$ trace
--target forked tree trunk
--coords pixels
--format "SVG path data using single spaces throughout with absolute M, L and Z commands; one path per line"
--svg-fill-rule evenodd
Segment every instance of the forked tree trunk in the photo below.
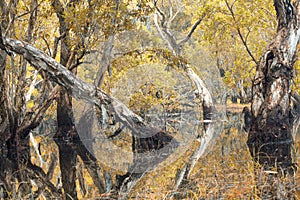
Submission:
M 273 175 L 268 174 L 269 180 L 278 180 L 273 176 L 289 175 L 293 175 L 295 171 L 292 156 L 292 149 L 293 145 L 292 130 L 293 126 L 291 118 L 291 108 L 290 104 L 291 98 L 291 85 L 294 74 L 294 67 L 296 48 L 300 37 L 299 22 L 300 12 L 299 1 L 292 5 L 289 0 L 274 0 L 274 5 L 277 13 L 278 25 L 277 35 L 274 40 L 269 46 L 267 50 L 261 58 L 256 70 L 256 74 L 254 78 L 253 85 L 251 110 L 252 114 L 252 120 L 249 131 L 247 143 L 251 154 L 255 161 L 261 165 L 263 170 L 267 173 L 277 170 L 279 174 Z M 259 188 L 261 197 L 264 198 L 266 194 L 274 197 L 271 198 L 292 198 L 288 193 L 282 196 L 280 189 L 273 187 L 275 191 Z M 285 188 L 289 190 L 293 188 Z

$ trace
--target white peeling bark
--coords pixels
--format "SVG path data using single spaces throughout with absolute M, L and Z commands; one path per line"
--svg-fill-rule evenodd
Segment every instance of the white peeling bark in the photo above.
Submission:
M 193 70 L 188 66 L 185 70 L 185 71 L 187 75 L 195 84 L 197 88 L 199 97 L 201 99 L 202 103 L 204 116 L 204 120 L 210 120 L 212 119 L 212 115 L 216 112 L 213 101 L 213 99 L 209 91 L 205 85 L 205 84 Z
M 199 95 L 200 100 L 201 98 L 203 110 L 204 120 L 211 120 L 212 114 L 216 112 L 216 111 L 215 107 L 213 103 L 213 99 L 210 93 L 205 84 L 192 68 L 188 66 L 184 66 L 185 72 L 186 74 L 190 79 L 197 87 Z M 166 42 L 167 42 L 169 48 L 172 52 L 174 56 L 178 56 L 181 54 L 181 50 L 184 43 L 188 41 L 188 39 L 184 39 L 183 41 L 179 42 L 177 42 L 175 37 L 170 31 L 167 27 L 160 26 L 158 21 L 158 17 L 159 13 L 157 11 L 154 16 L 154 23 L 159 34 L 162 39 Z M 190 38 L 193 32 L 200 23 L 202 20 L 204 16 L 193 26 L 192 31 L 188 34 L 187 38 Z M 166 22 L 161 19 L 160 23 L 163 24 Z
M 36 69 L 33 75 L 33 79 L 29 87 L 29 89 L 25 97 L 25 102 L 27 103 L 30 99 L 31 97 L 37 82 L 37 78 L 38 72 Z
M 40 163 L 40 167 L 43 167 L 43 164 L 45 164 L 47 169 L 48 169 L 48 163 L 44 161 L 44 160 L 41 154 L 40 153 L 39 149 L 38 144 L 33 135 L 32 132 L 30 132 L 29 137 L 30 137 L 30 141 L 32 144 L 35 151 L 38 156 Z
M 294 65 L 297 52 L 297 47 L 300 37 L 300 11 L 299 0 L 291 2 L 290 0 L 274 0 L 274 5 L 276 10 L 278 22 L 277 34 L 261 58 L 256 68 L 256 73 L 252 84 L 251 121 L 249 128 L 247 144 L 251 155 L 253 159 L 262 169 L 257 170 L 264 171 L 277 170 L 277 175 L 266 174 L 269 180 L 268 184 L 273 187 L 263 187 L 262 180 L 263 173 L 256 175 L 258 196 L 263 199 L 267 198 L 284 199 L 294 199 L 294 177 L 296 169 L 295 165 L 293 147 L 294 143 L 293 138 L 293 131 L 297 130 L 299 123 L 299 115 L 295 114 L 291 105 L 293 100 L 292 93 L 292 81 L 294 77 Z M 282 181 L 282 176 L 292 178 Z M 278 184 L 282 184 L 282 186 L 277 188 Z

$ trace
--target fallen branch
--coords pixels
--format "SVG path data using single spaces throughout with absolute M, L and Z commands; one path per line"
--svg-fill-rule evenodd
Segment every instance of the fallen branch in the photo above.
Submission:
M 100 89 L 83 81 L 55 60 L 43 52 L 39 50 L 27 43 L 22 41 L 8 38 L 3 38 L 3 45 L 0 45 L 1 49 L 5 49 L 9 52 L 13 52 L 22 56 L 36 69 L 45 71 L 50 78 L 57 83 L 65 88 L 67 92 L 77 99 L 80 99 L 90 103 L 95 106 L 99 107 L 103 104 L 108 105 L 113 110 L 111 110 L 116 116 L 116 120 L 124 124 L 128 128 L 138 137 L 145 138 L 152 136 L 161 131 L 161 129 L 154 127 L 147 123 L 139 116 L 134 113 L 127 107 L 124 104 L 113 97 L 110 96 Z

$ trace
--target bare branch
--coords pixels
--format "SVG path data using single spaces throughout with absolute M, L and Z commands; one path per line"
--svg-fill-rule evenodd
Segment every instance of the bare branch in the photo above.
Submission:
M 42 4 L 40 3 L 38 4 L 32 9 L 27 12 L 26 12 L 15 17 L 15 19 L 17 19 L 29 14 L 33 14 L 32 13 L 37 11 L 37 8 Z
M 178 55 L 179 51 L 178 50 L 180 49 L 177 49 L 178 45 L 177 46 L 176 40 L 173 35 L 173 34 L 168 31 L 168 29 L 162 26 L 162 28 L 159 26 L 158 21 L 158 14 L 157 12 L 154 16 L 154 22 L 157 29 L 159 33 L 163 40 L 165 40 L 167 42 L 169 49 L 171 49 L 172 50 L 174 54 Z M 161 21 L 161 25 L 162 24 L 165 22 L 162 22 L 163 18 Z
M 34 175 L 46 185 L 51 192 L 53 194 L 57 197 L 55 198 L 61 199 L 61 195 L 62 195 L 60 191 L 52 184 L 50 180 L 48 180 L 47 175 L 43 170 L 43 169 L 31 163 L 28 163 L 27 166 L 28 171 L 33 175 Z
M 198 26 L 202 21 L 205 16 L 205 14 L 199 18 L 194 24 L 189 32 L 185 38 L 179 42 L 180 47 L 181 46 L 190 39 L 192 35 Z
M 158 0 L 156 0 L 155 2 L 154 0 L 154 5 L 157 11 L 160 15 L 162 18 L 160 21 L 161 22 L 161 26 L 164 27 L 165 27 L 166 17 L 165 13 L 159 8 L 157 4 Z
M 65 67 L 71 71 L 70 68 L 70 67 L 74 61 L 75 56 L 76 52 L 76 50 L 71 50 L 70 54 L 68 58 L 68 60 L 65 66 Z
M 233 7 L 235 2 L 234 0 L 234 3 L 231 5 L 230 6 L 227 0 L 225 0 L 226 5 L 228 9 L 229 10 L 232 17 L 236 26 L 236 29 L 241 40 L 243 44 L 246 49 L 247 52 L 252 59 L 255 64 L 256 64 L 257 66 L 258 62 L 255 58 L 250 49 L 245 38 L 244 38 L 238 25 L 237 24 L 237 23 L 234 11 L 233 12 Z M 249 31 L 248 34 L 249 36 Z
M 15 20 L 15 18 L 13 15 L 12 18 L 9 22 L 7 27 L 4 33 L 4 35 L 7 35 L 9 30 L 11 29 L 11 27 Z
M 52 54 L 50 46 L 48 42 L 44 36 L 42 36 L 42 38 L 46 45 L 47 46 L 48 54 L 49 55 L 51 56 Z M 56 46 L 56 48 L 57 48 L 57 47 Z
M 25 138 L 29 133 L 29 131 L 37 127 L 42 119 L 43 116 L 46 111 L 50 106 L 52 102 L 55 98 L 57 94 L 59 91 L 59 86 L 56 86 L 53 90 L 49 95 L 47 99 L 46 99 L 40 107 L 38 103 L 30 112 L 27 112 L 22 123 L 17 130 L 18 133 L 21 133 L 21 137 Z
M 155 12 L 154 17 L 154 23 L 160 35 L 163 40 L 166 40 L 166 38 L 161 28 L 158 23 L 158 14 L 159 13 Z
M 181 6 L 172 17 L 168 20 L 168 25 L 169 23 L 168 27 L 170 27 L 170 25 L 177 16 L 182 10 L 183 6 Z
M 63 34 L 58 37 L 55 37 L 54 44 L 53 52 L 52 57 L 53 58 L 55 58 L 57 54 L 58 47 L 59 41 L 66 37 L 66 32 L 63 33 Z
M 57 164 L 58 159 L 57 158 L 55 154 L 56 153 L 51 153 L 50 158 L 50 163 L 47 174 L 46 173 L 46 178 L 47 180 L 51 180 L 53 176 L 55 168 Z M 40 186 L 37 191 L 34 194 L 34 198 L 38 198 L 40 194 L 42 194 L 46 186 L 44 183 L 41 188 Z
M 258 61 L 256 60 L 249 47 L 246 40 L 244 38 L 242 34 L 240 29 L 238 28 L 237 27 L 238 34 L 242 42 L 245 47 L 247 52 L 254 62 L 256 64 L 258 64 Z
M 41 121 L 42 117 L 47 110 L 50 106 L 53 100 L 55 100 L 56 96 L 57 95 L 59 91 L 59 87 L 57 85 L 52 91 L 47 98 L 43 103 L 38 109 L 34 109 L 36 110 L 36 114 L 32 121 L 33 124 L 37 124 Z

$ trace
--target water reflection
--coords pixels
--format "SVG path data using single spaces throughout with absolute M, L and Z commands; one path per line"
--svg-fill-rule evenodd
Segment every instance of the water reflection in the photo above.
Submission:
M 255 199 L 259 198 L 266 199 L 292 199 L 300 197 L 298 189 L 299 187 L 300 175 L 299 170 L 294 177 L 282 177 L 278 175 L 276 170 L 265 171 L 265 170 L 260 171 L 260 168 L 253 161 L 246 144 L 247 138 L 247 134 L 243 129 L 243 122 L 241 112 L 227 112 L 228 121 L 224 122 L 224 129 L 219 137 L 215 137 L 211 140 L 214 142 L 213 147 L 207 155 L 200 158 L 195 167 L 190 177 L 190 182 L 176 192 L 173 196 L 178 199 L 184 198 L 211 199 Z M 299 162 L 299 131 L 295 139 L 295 162 Z M 274 190 L 276 193 L 274 198 Z
M 272 171 L 265 172 L 255 171 L 255 165 L 251 158 L 248 148 L 246 144 L 248 134 L 244 132 L 241 111 L 241 110 L 232 110 L 227 112 L 227 120 L 209 124 L 206 134 L 212 137 L 202 137 L 197 141 L 191 143 L 188 150 L 182 156 L 171 159 L 167 160 L 168 165 L 160 166 L 159 170 L 154 170 L 150 172 L 136 185 L 131 194 L 137 199 L 161 199 L 169 195 L 174 199 L 252 199 L 256 199 L 258 194 L 256 188 L 258 183 L 267 190 L 271 191 L 270 184 L 268 184 L 274 180 L 270 180 L 276 172 Z M 110 145 L 105 146 L 100 137 L 98 142 L 102 142 L 103 147 L 107 148 L 111 155 L 106 157 L 112 161 L 114 166 L 120 165 L 119 159 L 112 159 L 114 152 L 122 159 L 127 159 L 127 163 L 121 166 L 123 170 L 129 167 L 132 157 L 130 146 L 131 141 L 124 141 L 131 138 L 121 134 L 119 137 L 123 143 L 115 141 L 116 145 L 124 145 L 123 150 L 127 152 L 131 157 L 126 157 L 122 155 Z M 178 191 L 174 192 L 175 180 L 177 180 L 178 170 L 183 170 L 186 164 L 186 172 L 193 168 L 189 173 L 184 174 L 184 179 L 188 179 L 182 187 L 178 187 Z M 296 197 L 300 197 L 300 173 L 298 170 L 295 177 L 289 180 L 296 180 L 296 186 L 290 181 L 291 192 L 295 188 Z M 299 162 L 299 152 L 300 138 L 298 133 L 295 138 L 295 160 Z M 49 145 L 43 139 L 40 143 L 43 156 Z M 277 181 L 271 187 L 282 188 L 282 183 Z M 120 171 L 112 171 L 113 179 L 116 174 L 120 174 Z M 91 190 L 95 187 L 91 184 L 87 183 L 87 187 Z M 110 169 L 106 166 L 102 166 L 106 170 Z M 270 198 L 267 193 L 264 198 Z M 271 176 L 262 176 L 263 173 Z M 280 192 L 287 193 L 284 189 Z M 125 143 L 129 146 L 125 148 Z M 199 128 L 202 131 L 203 126 Z M 36 164 L 39 164 L 38 159 Z

